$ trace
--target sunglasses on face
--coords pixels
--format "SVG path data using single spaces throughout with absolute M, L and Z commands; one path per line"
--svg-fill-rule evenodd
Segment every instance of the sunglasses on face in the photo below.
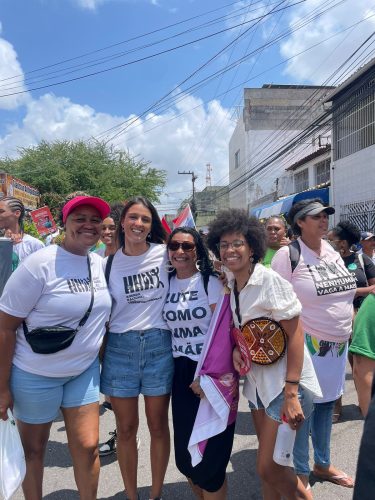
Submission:
M 183 242 L 181 243 L 176 241 L 172 241 L 168 243 L 168 249 L 172 251 L 177 251 L 180 247 L 183 251 L 187 252 L 190 252 L 194 250 L 195 248 L 195 244 L 191 242 Z
M 234 240 L 232 243 L 224 241 L 219 242 L 217 246 L 219 251 L 225 251 L 229 249 L 230 247 L 234 249 L 238 249 L 245 245 L 245 242 L 246 241 L 238 239 L 240 240 Z

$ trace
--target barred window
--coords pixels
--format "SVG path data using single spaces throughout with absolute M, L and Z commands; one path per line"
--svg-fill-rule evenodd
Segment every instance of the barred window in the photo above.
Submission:
M 309 188 L 308 181 L 308 169 L 304 169 L 294 175 L 294 186 L 295 192 L 300 192 L 305 190 Z
M 335 109 L 333 115 L 335 138 L 335 143 L 334 156 L 336 160 L 342 158 L 375 144 L 375 79 L 364 85 L 354 94 Z
M 330 158 L 328 158 L 323 161 L 316 164 L 315 165 L 315 173 L 316 185 L 317 185 L 328 182 L 330 179 L 330 162 L 331 164 Z

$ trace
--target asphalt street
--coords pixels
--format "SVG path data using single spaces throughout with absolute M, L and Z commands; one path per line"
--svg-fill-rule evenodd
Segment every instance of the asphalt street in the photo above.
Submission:
M 260 485 L 255 469 L 257 442 L 246 400 L 241 396 L 240 409 L 237 421 L 234 445 L 231 460 L 228 466 L 229 500 L 252 500 L 261 499 Z M 49 500 L 74 500 L 79 498 L 75 486 L 71 461 L 67 446 L 65 429 L 63 420 L 59 417 L 53 425 L 46 455 L 44 483 L 44 499 Z M 341 420 L 333 426 L 332 443 L 332 462 L 350 475 L 355 476 L 359 444 L 362 433 L 363 421 L 358 410 L 355 390 L 351 375 L 348 368 L 346 390 L 343 401 L 343 414 Z M 125 498 L 122 481 L 115 454 L 102 459 L 98 498 L 102 500 L 107 499 L 119 500 Z M 138 475 L 140 500 L 148 499 L 151 476 L 148 457 L 149 453 L 149 438 L 143 410 L 143 400 L 140 400 L 141 408 L 140 414 L 141 418 L 139 434 L 141 441 L 139 453 L 139 471 Z M 189 500 L 194 498 L 184 478 L 175 467 L 172 450 L 163 492 L 163 499 Z M 312 478 L 314 500 L 344 500 L 351 499 L 353 490 L 328 483 L 314 482 Z M 114 429 L 114 418 L 112 412 L 102 410 L 100 435 L 102 441 L 107 440 L 108 432 Z M 20 491 L 13 498 L 19 500 L 24 498 Z

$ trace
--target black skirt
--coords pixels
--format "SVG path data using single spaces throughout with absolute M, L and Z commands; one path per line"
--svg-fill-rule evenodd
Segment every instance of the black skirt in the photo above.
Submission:
M 174 437 L 175 459 L 178 470 L 200 488 L 212 493 L 218 491 L 224 483 L 226 472 L 232 449 L 234 436 L 235 423 L 231 424 L 221 433 L 209 439 L 201 462 L 196 467 L 192 467 L 190 454 L 188 450 L 188 444 L 199 406 L 200 400 L 189 387 L 193 380 L 197 363 L 186 357 L 182 356 L 174 359 L 175 368 L 172 391 L 172 411 L 174 431 Z

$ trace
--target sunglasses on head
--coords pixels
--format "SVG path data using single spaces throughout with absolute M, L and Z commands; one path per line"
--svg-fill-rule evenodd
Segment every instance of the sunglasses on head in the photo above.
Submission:
M 191 242 L 183 242 L 181 243 L 176 241 L 172 241 L 168 243 L 168 249 L 172 251 L 176 251 L 180 248 L 184 251 L 189 252 L 193 251 L 195 248 L 195 244 Z

